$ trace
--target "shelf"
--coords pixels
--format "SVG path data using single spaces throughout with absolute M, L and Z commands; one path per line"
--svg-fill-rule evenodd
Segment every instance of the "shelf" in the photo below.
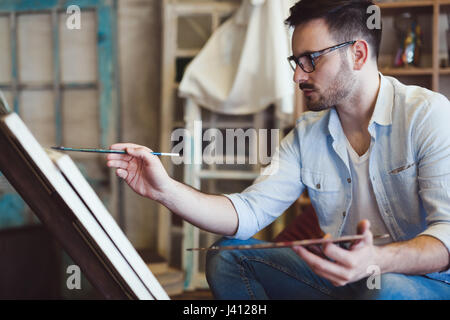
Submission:
M 224 2 L 213 2 L 205 0 L 203 1 L 187 1 L 177 2 L 175 5 L 171 4 L 175 14 L 179 16 L 209 15 L 213 12 L 219 12 L 223 14 L 231 13 L 238 9 L 239 5 L 238 3 Z
M 201 121 L 202 123 L 202 129 L 206 130 L 211 128 L 218 129 L 244 129 L 242 130 L 250 129 L 254 127 L 254 123 L 250 121 L 239 121 L 229 122 L 231 121 L 225 122 L 215 122 L 215 123 L 208 121 Z M 184 128 L 185 126 L 185 121 L 174 121 L 173 124 L 173 128 Z
M 244 129 L 253 128 L 254 126 L 254 122 L 250 121 L 243 121 L 237 120 L 235 121 L 219 121 L 215 122 L 207 121 L 202 121 L 202 125 L 203 129 L 213 128 L 220 129 Z
M 412 1 L 390 2 L 377 2 L 376 0 L 375 4 L 382 9 L 394 9 L 409 8 L 430 7 L 434 5 L 436 3 L 442 6 L 445 5 L 450 5 L 450 0 L 410 0 Z
M 376 5 L 380 7 L 382 9 L 388 9 L 405 8 L 424 7 L 429 6 L 433 6 L 435 2 L 434 0 L 423 0 L 417 1 L 419 0 L 416 0 L 412 1 L 392 2 L 376 2 Z
M 176 52 L 176 58 L 193 58 L 202 50 L 200 49 L 177 49 Z
M 49 90 L 54 90 L 55 86 L 53 82 L 31 82 L 29 83 L 20 83 L 16 85 L 18 90 L 22 91 L 25 90 L 42 91 Z M 60 89 L 65 90 L 76 90 L 91 89 L 95 89 L 99 86 L 96 82 L 92 82 L 80 83 L 73 82 L 71 83 L 62 83 L 59 85 Z M 0 89 L 5 90 L 11 90 L 14 84 L 10 83 L 0 83 Z
M 180 128 L 185 128 L 185 122 L 183 121 L 174 121 L 173 124 L 173 129 Z
M 259 177 L 260 173 L 256 172 L 237 170 L 200 170 L 198 173 L 198 177 L 201 179 L 209 179 L 230 180 L 254 180 Z
M 408 68 L 381 68 L 380 70 L 384 75 L 401 76 L 430 75 L 434 74 L 433 73 L 433 69 L 431 68 L 417 68 L 412 67 Z
M 433 75 L 433 69 L 431 68 L 381 68 L 380 71 L 383 75 L 400 76 L 429 76 Z M 450 67 L 445 67 L 447 68 L 440 68 L 439 71 L 439 75 L 450 75 Z

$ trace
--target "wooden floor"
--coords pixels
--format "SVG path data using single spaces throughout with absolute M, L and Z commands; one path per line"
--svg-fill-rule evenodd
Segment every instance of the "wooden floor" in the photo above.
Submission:
M 201 290 L 189 291 L 185 291 L 182 295 L 172 296 L 171 299 L 176 300 L 212 300 L 214 299 L 211 292 L 208 290 L 203 289 Z

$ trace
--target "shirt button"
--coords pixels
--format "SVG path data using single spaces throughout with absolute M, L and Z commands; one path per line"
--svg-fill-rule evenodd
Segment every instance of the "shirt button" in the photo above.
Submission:
M 342 213 L 343 217 L 345 217 L 346 216 L 346 212 L 345 211 Z
M 319 185 L 318 183 L 316 186 L 317 189 L 320 189 L 321 187 L 320 183 Z
M 349 183 L 351 183 L 351 178 L 348 178 L 347 181 Z

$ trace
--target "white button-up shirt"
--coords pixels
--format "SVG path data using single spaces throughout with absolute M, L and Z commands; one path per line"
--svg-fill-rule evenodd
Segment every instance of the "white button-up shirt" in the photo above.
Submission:
M 397 80 L 380 74 L 381 84 L 374 111 L 368 128 L 373 144 L 369 161 L 369 173 L 379 211 L 393 241 L 404 241 L 423 234 L 438 238 L 450 251 L 450 102 L 445 96 L 420 87 L 404 85 Z M 271 166 L 277 169 L 270 174 L 262 175 L 249 187 L 241 193 L 226 195 L 232 202 L 237 212 L 239 220 L 238 230 L 234 237 L 240 239 L 247 239 L 269 224 L 286 210 L 306 188 L 323 231 L 335 237 L 341 236 L 352 200 L 351 174 L 346 146 L 346 139 L 336 110 L 332 108 L 321 112 L 306 112 L 297 121 L 295 128 L 284 138 L 275 154 Z M 435 278 L 450 282 L 450 269 L 445 272 L 431 274 Z

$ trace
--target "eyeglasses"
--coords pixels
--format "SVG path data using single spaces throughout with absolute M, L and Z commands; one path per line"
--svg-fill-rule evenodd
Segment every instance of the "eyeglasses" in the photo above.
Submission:
M 291 67 L 295 72 L 297 64 L 305 73 L 311 73 L 315 71 L 315 67 L 316 65 L 315 61 L 318 57 L 349 45 L 353 45 L 356 41 L 350 41 L 334 46 L 318 51 L 303 54 L 298 57 L 296 57 L 293 55 L 287 58 L 289 63 Z

